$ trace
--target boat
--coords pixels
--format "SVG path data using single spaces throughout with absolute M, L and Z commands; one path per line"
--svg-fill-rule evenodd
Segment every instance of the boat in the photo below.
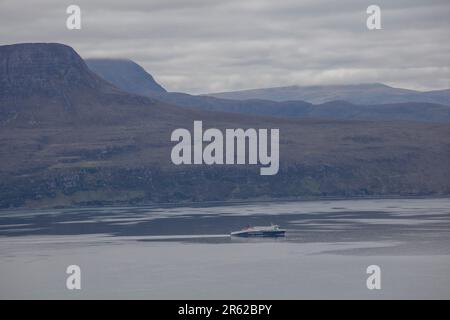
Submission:
M 255 227 L 248 226 L 242 230 L 231 232 L 230 236 L 247 237 L 284 237 L 285 235 L 286 230 L 284 229 L 280 229 L 279 225 L 273 225 L 269 226 L 253 226 Z

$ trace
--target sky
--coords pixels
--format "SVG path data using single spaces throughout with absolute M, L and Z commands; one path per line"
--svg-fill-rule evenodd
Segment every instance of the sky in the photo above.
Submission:
M 71 46 L 84 58 L 128 58 L 140 64 L 168 90 L 195 94 L 292 85 L 318 85 L 368 83 L 379 82 L 398 87 L 421 90 L 448 89 L 450 85 L 450 0 L 398 0 L 394 1 L 364 0 L 323 1 L 319 0 L 129 0 L 92 1 L 82 0 L 0 0 L 0 45 L 27 42 L 60 42 Z M 67 30 L 66 25 L 66 8 L 74 3 L 81 8 L 81 30 Z M 366 26 L 367 6 L 377 4 L 381 9 L 381 30 L 368 30 Z

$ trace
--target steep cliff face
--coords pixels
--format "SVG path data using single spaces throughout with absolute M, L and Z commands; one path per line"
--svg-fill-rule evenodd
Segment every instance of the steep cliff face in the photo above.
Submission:
M 75 51 L 70 47 L 64 45 L 52 43 L 39 43 L 33 44 L 28 43 L 22 44 L 0 46 L 0 94 L 4 99 L 12 96 L 25 98 L 37 95 L 51 97 L 64 95 L 65 91 L 84 90 L 98 90 L 109 85 L 101 82 L 98 76 L 89 70 L 85 63 Z

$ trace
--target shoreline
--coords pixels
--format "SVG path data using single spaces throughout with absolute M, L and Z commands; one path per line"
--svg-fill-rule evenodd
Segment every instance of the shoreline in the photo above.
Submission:
M 182 202 L 175 202 L 157 203 L 153 202 L 132 204 L 128 203 L 118 204 L 67 206 L 56 206 L 34 207 L 20 206 L 22 207 L 1 208 L 0 213 L 11 211 L 28 211 L 51 210 L 65 210 L 88 209 L 111 208 L 122 208 L 127 207 L 142 208 L 149 207 L 153 208 L 188 207 L 200 207 L 238 205 L 266 203 L 299 202 L 330 201 L 342 201 L 349 200 L 353 201 L 358 200 L 385 200 L 396 199 L 401 200 L 430 199 L 445 199 L 450 198 L 450 194 L 446 195 L 413 195 L 409 196 L 401 195 L 359 196 L 345 197 L 333 196 L 311 197 L 297 197 L 275 198 L 264 198 L 266 197 L 246 199 L 245 200 L 235 199 L 219 201 L 212 201 L 194 202 L 190 201 Z

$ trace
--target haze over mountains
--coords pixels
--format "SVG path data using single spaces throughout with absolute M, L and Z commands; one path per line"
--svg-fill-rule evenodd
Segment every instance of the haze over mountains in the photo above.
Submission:
M 130 61 L 107 59 L 105 63 L 108 67 L 106 73 L 102 64 L 94 63 L 87 59 L 88 66 L 106 80 L 124 90 L 133 93 L 140 93 L 159 100 L 182 107 L 197 108 L 205 110 L 231 112 L 282 117 L 315 118 L 353 120 L 395 120 L 441 122 L 450 122 L 450 108 L 449 104 L 450 90 L 434 91 L 423 93 L 415 91 L 395 88 L 380 84 L 309 87 L 295 87 L 277 88 L 235 92 L 210 95 L 192 95 L 181 93 L 162 91 L 151 75 L 142 68 L 138 67 L 129 68 Z M 132 79 L 132 85 L 123 81 L 124 74 Z M 149 88 L 144 91 L 140 88 Z M 437 103 L 446 103 L 443 106 Z
M 215 112 L 176 106 L 151 98 L 126 92 L 93 73 L 73 49 L 62 44 L 20 44 L 0 47 L 0 207 L 43 207 L 193 201 L 213 201 L 240 199 L 332 196 L 337 197 L 412 195 L 450 195 L 450 162 L 450 126 L 446 123 L 420 123 L 372 121 L 347 121 L 316 119 L 279 118 L 235 113 Z M 170 141 L 171 132 L 177 128 L 192 129 L 193 120 L 202 120 L 205 127 L 224 128 L 280 128 L 280 172 L 274 176 L 259 176 L 259 166 L 174 166 L 169 157 L 174 143 Z M 216 99 L 188 95 L 189 99 Z
M 269 88 L 207 94 L 218 98 L 242 100 L 255 99 L 260 99 L 276 101 L 282 101 L 303 100 L 315 104 L 320 104 L 336 100 L 345 101 L 355 104 L 371 105 L 378 104 L 392 104 L 412 102 L 425 102 L 437 104 L 450 105 L 450 89 L 424 92 L 399 88 L 395 88 L 379 83 L 371 84 L 339 85 L 317 86 L 293 86 Z

